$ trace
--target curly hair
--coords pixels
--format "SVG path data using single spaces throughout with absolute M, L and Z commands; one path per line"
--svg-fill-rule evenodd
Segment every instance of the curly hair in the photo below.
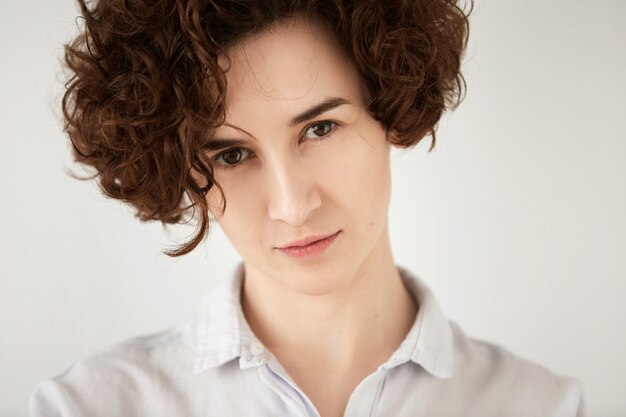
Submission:
M 215 128 L 225 122 L 226 70 L 218 65 L 218 58 L 249 35 L 260 33 L 277 23 L 297 17 L 320 23 L 332 34 L 371 92 L 366 110 L 389 131 L 393 131 L 390 142 L 400 148 L 412 147 L 428 134 L 432 137 L 431 151 L 435 145 L 437 123 L 445 110 L 456 108 L 465 96 L 466 84 L 460 69 L 469 34 L 469 16 L 473 8 L 472 0 L 467 12 L 454 0 L 204 0 L 101 0 L 88 5 L 85 0 L 78 0 L 84 23 L 78 36 L 65 45 L 65 65 L 69 75 L 62 101 L 65 129 L 72 143 L 74 160 L 96 171 L 88 179 L 99 177 L 98 186 L 106 196 L 124 201 L 136 209 L 135 216 L 142 221 L 159 220 L 164 226 L 197 220 L 197 229 L 191 240 L 164 254 L 174 257 L 190 253 L 209 233 L 209 212 L 206 194 L 215 185 L 223 195 L 223 190 L 215 180 L 203 143 Z M 203 187 L 194 177 L 193 171 L 205 179 Z

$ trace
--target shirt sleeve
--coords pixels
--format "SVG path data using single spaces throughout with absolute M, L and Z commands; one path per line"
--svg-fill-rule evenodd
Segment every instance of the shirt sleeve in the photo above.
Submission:
M 115 406 L 117 402 L 111 400 L 117 394 L 113 390 L 116 386 L 115 375 L 99 365 L 99 361 L 91 359 L 86 361 L 77 361 L 60 374 L 40 381 L 35 386 L 30 396 L 28 404 L 29 417 L 104 417 L 123 416 Z M 111 381 L 110 386 L 102 381 Z
M 38 382 L 30 396 L 28 406 L 29 417 L 77 417 L 80 415 L 73 404 L 72 405 L 68 396 L 64 391 L 61 385 L 51 378 Z

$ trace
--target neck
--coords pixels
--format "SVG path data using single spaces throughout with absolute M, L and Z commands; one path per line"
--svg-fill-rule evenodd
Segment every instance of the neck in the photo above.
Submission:
M 281 362 L 289 357 L 314 358 L 316 363 L 348 368 L 376 360 L 382 364 L 401 343 L 415 320 L 417 305 L 404 285 L 398 270 L 393 261 L 388 235 L 386 229 L 379 242 L 346 285 L 331 292 L 316 296 L 297 293 L 284 286 L 265 285 L 267 279 L 258 276 L 258 272 L 247 268 L 241 295 L 243 311 L 254 333 Z

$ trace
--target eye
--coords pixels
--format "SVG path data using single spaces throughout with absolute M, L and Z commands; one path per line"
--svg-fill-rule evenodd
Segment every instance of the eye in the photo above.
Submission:
M 244 148 L 231 148 L 219 154 L 213 158 L 213 161 L 217 163 L 217 165 L 224 169 L 230 169 L 235 167 L 240 164 L 242 160 L 245 160 L 244 154 L 252 155 L 252 152 Z
M 305 133 L 304 138 L 309 139 L 325 139 L 331 136 L 334 131 L 336 127 L 336 123 L 332 121 L 326 120 L 325 121 L 317 122 L 311 125 L 307 128 Z M 315 136 L 311 137 L 307 136 L 308 133 L 311 133 Z

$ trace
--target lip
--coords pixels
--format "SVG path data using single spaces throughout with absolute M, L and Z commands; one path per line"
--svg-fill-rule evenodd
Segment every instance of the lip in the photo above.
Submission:
M 340 232 L 339 231 L 327 234 L 314 236 L 308 236 L 304 238 L 294 240 L 282 246 L 276 247 L 278 249 L 284 249 L 302 247 L 306 246 L 317 241 L 323 240 Z
M 313 241 L 313 242 L 303 246 L 293 246 L 289 247 L 277 248 L 286 255 L 295 258 L 310 258 L 316 256 L 320 254 L 331 245 L 337 238 L 340 234 L 341 230 L 324 238 Z

